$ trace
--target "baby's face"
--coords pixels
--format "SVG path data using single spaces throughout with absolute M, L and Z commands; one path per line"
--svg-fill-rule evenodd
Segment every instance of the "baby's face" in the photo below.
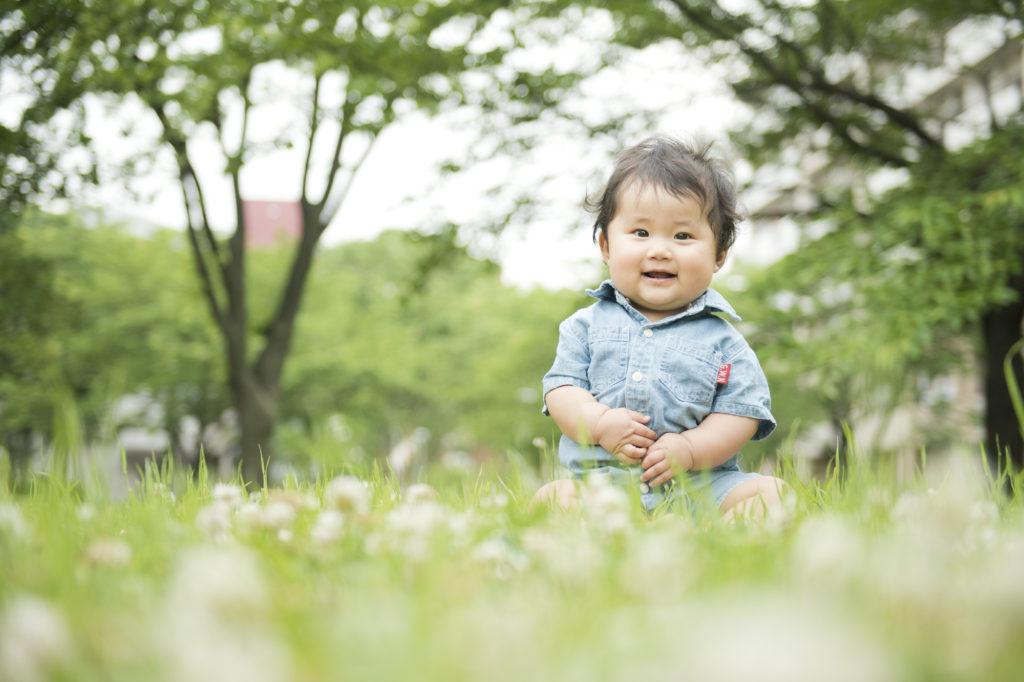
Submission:
M 694 199 L 676 197 L 666 191 L 650 186 L 641 187 L 636 182 L 623 186 L 618 197 L 618 209 L 607 230 L 607 237 L 600 235 L 599 240 L 603 258 L 608 265 L 613 285 L 629 299 L 634 307 L 652 321 L 658 321 L 683 310 L 707 289 L 713 276 L 724 262 L 726 253 L 717 254 L 716 237 L 699 203 Z

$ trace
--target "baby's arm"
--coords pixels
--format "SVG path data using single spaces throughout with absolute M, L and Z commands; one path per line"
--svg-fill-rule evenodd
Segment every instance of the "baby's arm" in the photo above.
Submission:
M 579 443 L 596 443 L 625 464 L 637 464 L 642 460 L 657 437 L 656 433 L 646 426 L 650 418 L 637 412 L 623 408 L 611 408 L 598 402 L 590 392 L 577 386 L 565 385 L 550 390 L 544 398 L 548 411 L 563 434 Z
M 644 470 L 641 479 L 653 486 L 661 485 L 679 472 L 712 468 L 724 462 L 737 453 L 743 445 L 755 435 L 758 427 L 758 419 L 723 413 L 711 413 L 697 427 L 680 433 L 668 433 L 659 438 L 648 450 L 641 463 Z

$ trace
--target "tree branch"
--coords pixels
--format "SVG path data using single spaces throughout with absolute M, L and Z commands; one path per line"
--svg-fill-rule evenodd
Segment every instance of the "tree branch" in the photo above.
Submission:
M 308 138 L 308 146 L 303 168 L 300 199 L 305 205 L 308 201 L 308 179 L 315 138 L 319 122 L 319 93 L 323 75 L 318 73 L 315 77 L 314 89 L 312 99 L 312 111 L 310 119 L 310 130 Z
M 360 157 L 348 170 L 347 179 L 334 199 L 328 200 L 325 196 L 325 205 L 320 207 L 321 211 L 317 215 L 321 232 L 327 228 L 344 202 L 351 187 L 356 174 L 368 157 L 378 138 L 378 134 L 373 134 Z
M 733 26 L 727 27 L 706 17 L 683 0 L 672 0 L 673 4 L 693 23 L 718 39 L 734 43 L 740 51 L 768 76 L 774 82 L 784 86 L 796 95 L 815 115 L 819 122 L 827 125 L 842 139 L 854 148 L 891 165 L 906 166 L 911 162 L 902 156 L 854 138 L 849 129 L 851 123 L 838 117 L 816 98 L 809 95 L 808 89 L 827 95 L 838 95 L 846 99 L 883 112 L 888 118 L 910 132 L 921 131 L 921 140 L 933 140 L 909 114 L 896 109 L 874 96 L 840 86 L 828 80 L 811 65 L 806 53 L 799 48 L 776 36 L 776 40 L 783 46 L 791 45 L 791 54 L 799 60 L 802 72 L 808 75 L 809 83 L 803 82 L 777 65 L 764 51 L 756 49 L 740 38 L 741 29 L 752 28 L 748 25 L 737 24 L 738 18 L 722 10 L 717 4 L 712 5 L 719 13 L 732 19 Z
M 339 131 L 333 153 L 331 166 L 328 174 L 326 186 L 320 201 L 315 206 L 318 217 L 323 210 L 331 193 L 341 162 L 341 153 L 344 142 L 352 126 L 351 118 L 354 112 L 355 106 L 346 99 L 342 107 L 341 117 L 339 121 Z M 320 220 L 320 230 L 324 229 L 326 225 Z

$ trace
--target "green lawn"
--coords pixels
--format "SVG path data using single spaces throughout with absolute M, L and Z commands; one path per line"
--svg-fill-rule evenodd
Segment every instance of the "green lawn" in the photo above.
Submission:
M 965 462 L 952 462 L 901 484 L 887 467 L 856 466 L 845 481 L 808 482 L 785 470 L 792 492 L 789 514 L 766 524 L 724 525 L 713 515 L 641 514 L 636 500 L 596 486 L 583 509 L 569 514 L 527 510 L 532 489 L 517 476 L 472 475 L 404 489 L 379 475 L 366 484 L 352 477 L 245 494 L 238 486 L 148 476 L 129 499 L 116 503 L 40 476 L 26 495 L 0 494 L 0 679 L 7 680 L 501 680 L 953 680 L 1017 680 L 1024 665 L 1024 506 Z

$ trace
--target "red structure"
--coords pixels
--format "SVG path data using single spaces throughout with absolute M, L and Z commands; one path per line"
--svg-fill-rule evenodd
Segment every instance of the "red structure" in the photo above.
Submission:
M 243 204 L 243 212 L 246 229 L 246 244 L 248 249 L 273 247 L 282 243 L 289 243 L 299 238 L 302 228 L 301 208 L 299 202 L 289 201 L 277 201 L 245 200 Z

